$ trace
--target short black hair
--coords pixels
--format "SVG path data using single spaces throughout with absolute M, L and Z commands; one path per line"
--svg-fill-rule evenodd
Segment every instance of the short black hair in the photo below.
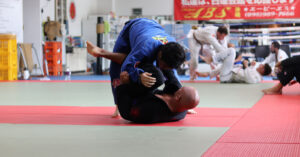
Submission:
M 170 42 L 166 44 L 161 46 L 160 48 L 161 54 L 161 60 L 166 63 L 166 65 L 170 67 L 171 68 L 177 69 L 185 60 L 186 59 L 185 52 L 182 46 L 179 44 L 175 42 Z
M 272 46 L 273 44 L 274 48 L 278 48 L 279 50 L 280 46 L 279 42 L 275 41 L 273 43 L 272 41 Z
M 228 30 L 225 26 L 222 26 L 218 27 L 217 33 L 218 31 L 219 33 L 228 35 Z
M 272 70 L 269 64 L 265 63 L 267 64 L 264 64 L 264 72 L 263 76 L 264 76 L 271 75 L 269 74 L 273 71 Z

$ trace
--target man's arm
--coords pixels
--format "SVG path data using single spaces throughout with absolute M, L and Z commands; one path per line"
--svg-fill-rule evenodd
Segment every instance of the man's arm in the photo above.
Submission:
M 138 51 L 131 52 L 124 61 L 121 68 L 121 71 L 127 71 L 129 74 L 131 81 L 138 83 L 140 81 L 139 78 L 140 74 L 144 73 L 144 70 L 141 69 L 137 67 L 138 65 L 142 60 L 142 59 L 146 57 L 141 51 L 137 50 Z
M 145 87 L 142 85 L 140 85 L 136 83 L 130 82 L 129 75 L 127 71 L 122 71 L 120 75 L 120 79 L 121 85 L 127 85 L 125 86 L 129 89 L 127 89 L 127 94 L 133 97 L 138 97 L 145 94 L 152 89 Z
M 282 61 L 289 58 L 286 52 L 285 51 L 280 49 L 278 55 L 278 61 Z
M 275 61 L 275 57 L 274 59 L 275 56 L 270 53 L 264 60 L 262 63 L 263 64 L 269 63 L 267 64 L 269 64 Z
M 163 73 L 167 80 L 165 82 L 165 86 L 163 90 L 163 93 L 169 94 L 173 94 L 179 89 L 182 87 L 181 83 L 180 83 L 175 75 L 173 70 L 163 70 Z
M 127 54 L 118 52 L 110 52 L 106 50 L 100 48 L 92 44 L 91 42 L 87 41 L 87 51 L 92 55 L 96 57 L 103 57 L 112 61 L 119 64 L 123 64 L 123 63 L 127 56 Z M 144 73 L 143 70 L 138 69 L 134 68 L 133 72 L 132 70 L 131 72 L 133 80 L 140 79 L 139 81 L 145 86 L 147 87 L 151 87 L 155 82 L 156 81 L 155 78 L 151 77 L 151 74 L 149 73 Z M 136 65 L 140 62 L 136 61 L 137 62 L 132 61 L 136 64 L 133 65 Z M 131 57 L 131 56 L 132 55 L 128 56 Z M 127 64 L 126 66 L 128 66 Z M 130 67 L 129 69 L 131 69 Z M 138 76 L 135 76 L 136 75 Z
M 108 51 L 98 47 L 92 44 L 92 43 L 88 41 L 86 42 L 87 44 L 87 49 L 88 53 L 89 53 L 95 57 L 102 57 L 110 60 L 119 64 L 122 64 L 125 59 L 127 56 L 127 54 L 119 52 L 114 52 L 116 53 L 110 52 Z

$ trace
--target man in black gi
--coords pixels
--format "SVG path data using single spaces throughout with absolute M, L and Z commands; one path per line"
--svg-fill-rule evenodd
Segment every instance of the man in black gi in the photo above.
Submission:
M 293 84 L 300 81 L 300 56 L 296 56 L 289 58 L 277 63 L 276 65 L 277 71 L 278 71 L 277 76 L 280 81 L 281 82 L 277 84 L 273 87 L 268 89 L 263 90 L 264 94 L 282 94 L 282 88 L 288 84 Z M 295 76 L 296 78 L 296 80 L 292 80 L 294 79 Z
M 138 84 L 130 82 L 128 72 L 122 72 L 120 76 L 121 81 L 121 85 L 117 87 L 117 101 L 119 111 L 121 116 L 125 119 L 133 122 L 140 123 L 151 123 L 164 122 L 177 121 L 185 118 L 188 109 L 196 107 L 199 102 L 199 97 L 197 92 L 194 88 L 190 87 L 182 87 L 174 75 L 173 70 L 164 70 L 163 73 L 157 68 L 151 64 L 146 64 L 138 67 L 149 73 L 152 73 L 152 77 L 156 77 L 156 83 L 152 88 L 148 88 Z M 165 83 L 165 87 L 161 90 L 155 89 L 162 84 Z M 166 80 L 165 80 L 164 76 L 166 76 Z

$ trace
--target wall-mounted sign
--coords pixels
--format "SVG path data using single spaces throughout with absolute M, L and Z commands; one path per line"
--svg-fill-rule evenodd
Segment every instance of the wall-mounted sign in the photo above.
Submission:
M 292 0 L 174 0 L 174 10 L 175 20 L 195 20 L 230 19 L 263 19 L 286 18 L 300 18 L 300 1 Z

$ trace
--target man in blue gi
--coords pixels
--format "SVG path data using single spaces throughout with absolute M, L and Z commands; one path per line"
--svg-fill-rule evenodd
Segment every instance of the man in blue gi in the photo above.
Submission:
M 150 87 L 154 85 L 156 81 L 155 77 L 151 77 L 151 73 L 144 72 L 142 69 L 136 66 L 140 63 L 154 63 L 161 69 L 165 70 L 178 68 L 185 60 L 185 53 L 183 47 L 176 43 L 174 38 L 168 35 L 160 25 L 155 21 L 143 18 L 139 18 L 131 20 L 126 23 L 117 40 L 114 48 L 113 52 L 110 52 L 92 45 L 90 42 L 87 42 L 87 48 L 89 53 L 96 57 L 102 57 L 107 58 L 112 60 L 110 67 L 110 73 L 112 89 L 113 94 L 115 103 L 116 105 L 118 103 L 116 99 L 116 88 L 120 83 L 120 75 L 121 71 L 126 71 L 129 73 L 130 79 L 132 82 L 144 85 L 146 87 Z M 120 53 L 124 55 L 125 61 L 119 62 Z M 113 116 L 118 116 L 117 109 Z

